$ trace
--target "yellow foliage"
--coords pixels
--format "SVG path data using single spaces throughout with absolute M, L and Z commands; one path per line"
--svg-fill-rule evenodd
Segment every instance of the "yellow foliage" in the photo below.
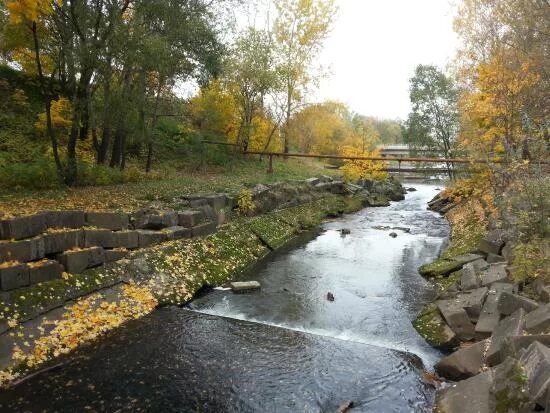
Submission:
M 51 14 L 53 11 L 53 2 L 50 0 L 6 0 L 6 6 L 9 13 L 10 21 L 15 24 L 18 24 L 25 20 L 36 22 L 41 14 Z M 54 0 L 59 6 L 63 2 L 60 0 Z
M 355 181 L 360 179 L 379 180 L 387 179 L 388 173 L 382 170 L 387 166 L 381 161 L 361 160 L 346 160 L 340 170 L 344 173 L 344 178 L 348 181 Z M 357 148 L 349 146 L 345 146 L 341 154 L 345 156 L 362 157 L 374 157 L 381 156 L 377 150 L 364 152 Z
M 51 108 L 51 116 L 52 126 L 56 129 L 67 132 L 72 124 L 71 117 L 72 111 L 72 107 L 70 101 L 64 97 L 60 97 L 58 100 L 52 101 Z M 46 114 L 47 113 L 43 112 L 38 115 L 38 119 L 35 123 L 35 128 L 44 133 L 46 130 Z
M 252 196 L 252 192 L 247 189 L 243 189 L 238 193 L 237 198 L 237 209 L 241 215 L 251 215 L 256 208 L 256 206 L 253 201 Z

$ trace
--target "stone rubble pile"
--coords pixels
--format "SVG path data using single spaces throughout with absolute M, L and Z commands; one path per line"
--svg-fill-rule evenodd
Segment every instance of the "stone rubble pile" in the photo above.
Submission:
M 456 349 L 453 353 L 440 360 L 435 367 L 436 372 L 443 378 L 457 382 L 445 386 L 436 393 L 435 412 L 455 413 L 518 412 L 550 411 L 550 286 L 540 282 L 532 286 L 537 295 L 529 297 L 523 295 L 526 286 L 517 284 L 509 277 L 508 270 L 506 241 L 499 230 L 493 228 L 470 254 L 449 259 L 449 263 L 438 269 L 439 274 L 456 280 L 415 321 L 415 327 L 430 343 L 446 349 Z M 455 206 L 438 196 L 428 206 L 444 214 Z M 436 275 L 424 272 L 425 276 L 430 277 Z

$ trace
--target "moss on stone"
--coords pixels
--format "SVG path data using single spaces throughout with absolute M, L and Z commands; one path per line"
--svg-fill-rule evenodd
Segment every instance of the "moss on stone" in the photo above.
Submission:
M 460 281 L 462 275 L 461 271 L 453 271 L 450 275 L 446 276 L 438 276 L 432 279 L 433 282 L 440 293 L 448 291 L 451 287 Z
M 449 274 L 461 268 L 463 263 L 442 257 L 435 260 L 434 262 L 422 265 L 418 270 L 421 275 L 427 278 L 432 278 L 444 276 Z
M 418 315 L 413 322 L 413 326 L 422 337 L 431 345 L 437 347 L 446 349 L 454 347 L 456 343 L 456 338 L 441 316 L 435 303 L 431 303 L 426 306 Z

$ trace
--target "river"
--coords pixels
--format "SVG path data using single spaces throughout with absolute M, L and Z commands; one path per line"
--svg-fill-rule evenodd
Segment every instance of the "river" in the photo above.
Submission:
M 63 411 L 238 412 L 334 412 L 343 401 L 353 400 L 355 407 L 351 412 L 430 412 L 434 390 L 421 379 L 420 359 L 429 369 L 441 354 L 427 345 L 412 327 L 411 321 L 423 305 L 435 296 L 432 287 L 417 274 L 416 267 L 436 257 L 449 234 L 445 219 L 426 209 L 426 203 L 437 193 L 433 185 L 413 184 L 417 191 L 408 193 L 405 200 L 384 208 L 369 208 L 324 224 L 318 232 L 271 256 L 242 277 L 260 281 L 262 291 L 250 294 L 234 294 L 230 291 L 216 290 L 203 294 L 184 308 L 163 308 L 139 320 L 131 321 L 97 342 L 78 350 L 63 368 L 41 374 L 0 395 L 0 411 Z M 327 300 L 327 292 L 333 293 L 334 301 Z M 351 230 L 346 236 L 340 232 L 343 228 Z

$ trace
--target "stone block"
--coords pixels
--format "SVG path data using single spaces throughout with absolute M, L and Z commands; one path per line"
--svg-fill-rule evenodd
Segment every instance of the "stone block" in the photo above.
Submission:
M 519 362 L 523 368 L 524 374 L 527 378 L 527 386 L 529 394 L 529 399 L 540 406 L 544 406 L 546 402 L 549 390 L 550 382 L 550 348 L 538 342 L 534 342 L 529 346 L 521 357 Z
M 506 292 L 501 292 L 498 302 L 498 310 L 501 314 L 506 315 L 510 315 L 516 311 L 520 308 L 522 308 L 528 313 L 537 309 L 538 307 L 538 303 L 525 297 L 519 295 Z
M 156 230 L 169 227 L 176 226 L 178 221 L 178 217 L 176 213 L 172 211 L 164 211 L 157 214 L 151 214 L 147 216 L 146 221 L 144 227 L 146 229 L 152 229 Z
M 207 204 L 202 206 L 198 207 L 198 210 L 202 212 L 204 217 L 205 217 L 205 220 L 214 222 L 218 222 L 218 215 L 216 212 L 210 205 Z
M 306 179 L 305 181 L 308 185 L 313 186 L 318 185 L 316 184 L 320 183 L 320 179 L 315 177 L 311 177 L 313 178 Z
M 526 319 L 525 326 L 525 330 L 531 334 L 539 334 L 543 333 L 550 332 L 550 304 L 546 304 L 541 306 L 537 309 L 527 314 Z
M 207 202 L 215 211 L 219 211 L 225 208 L 226 206 L 226 198 L 225 194 L 212 194 L 204 197 L 204 198 Z
M 497 282 L 501 283 L 502 282 L 512 282 L 508 278 L 506 270 L 506 264 L 492 264 L 484 271 L 480 275 L 483 286 L 490 286 Z
M 477 289 L 473 290 L 464 296 L 463 301 L 463 307 L 472 321 L 473 322 L 477 322 L 481 313 L 484 303 L 488 293 L 488 287 L 482 287 Z
M 473 262 L 471 262 L 464 265 L 460 271 L 461 271 L 460 285 L 462 290 L 471 290 L 479 288 L 481 285 L 481 279 L 477 272 Z
M 112 233 L 113 241 L 113 245 L 116 247 L 131 249 L 139 248 L 139 236 L 137 231 L 129 230 L 131 231 L 118 231 Z
M 175 227 L 170 227 L 163 230 L 161 230 L 167 234 L 167 239 L 170 240 L 175 240 L 185 238 L 191 238 L 192 234 L 192 229 L 179 226 L 173 226 Z
M 61 278 L 62 274 L 64 270 L 63 266 L 58 262 L 54 260 L 43 260 L 45 261 L 40 261 L 29 266 L 29 270 L 30 284 L 35 284 Z
M 92 212 L 88 211 L 90 212 L 86 212 L 86 221 L 87 225 L 92 226 L 99 228 L 109 229 L 115 231 L 123 230 L 128 229 L 129 225 L 129 218 L 128 214 L 123 213 L 111 212 Z
M 475 329 L 474 325 L 472 324 L 468 315 L 460 303 L 453 300 L 439 300 L 437 305 L 443 317 L 449 326 L 456 334 L 459 339 L 464 340 L 469 340 L 474 337 Z
M 56 211 L 45 211 L 46 219 L 46 224 L 47 228 L 70 228 L 75 229 L 83 227 L 85 224 L 85 212 L 80 210 L 60 210 Z
M 80 273 L 89 268 L 101 265 L 105 259 L 104 251 L 102 247 L 92 247 L 84 249 L 64 252 L 57 256 L 58 261 L 64 266 L 67 272 L 74 273 Z
M 471 261 L 471 263 L 474 267 L 476 271 L 478 273 L 485 270 L 489 267 L 489 263 L 484 259 L 480 258 L 473 261 Z
M 489 253 L 486 260 L 488 264 L 501 263 L 506 262 L 506 260 L 503 256 L 494 254 L 493 253 Z
M 494 399 L 490 391 L 493 383 L 493 372 L 489 370 L 468 379 L 459 382 L 453 385 L 437 391 L 434 411 L 448 413 L 493 413 L 495 410 L 495 404 Z
M 128 250 L 120 249 L 114 249 L 112 250 L 106 250 L 104 251 L 105 255 L 105 263 L 109 263 L 114 262 L 120 260 L 124 258 L 128 255 L 129 251 Z
M 217 223 L 215 222 L 208 222 L 201 224 L 191 228 L 192 232 L 192 237 L 206 236 L 215 232 L 217 227 Z
M 78 247 L 84 246 L 84 241 L 83 231 L 79 229 L 74 229 L 65 231 L 49 232 L 43 235 L 44 242 L 45 254 L 49 254 L 58 253 Z
M 550 346 L 550 333 L 545 335 L 525 335 L 511 336 L 505 337 L 501 346 L 501 358 L 504 359 L 508 357 L 519 359 L 524 352 L 526 348 L 536 341 L 537 341 L 546 346 Z
M 481 240 L 477 248 L 482 252 L 486 254 L 491 254 L 499 255 L 501 251 L 504 246 L 504 241 L 502 233 L 500 230 L 496 229 L 497 230 L 492 230 L 487 234 L 485 238 Z
M 236 293 L 242 293 L 246 292 L 260 289 L 261 287 L 260 283 L 256 281 L 249 281 L 247 282 L 231 282 L 230 285 L 231 290 Z
M 492 384 L 490 391 L 495 400 L 495 412 L 518 413 L 525 413 L 532 412 L 532 403 L 529 402 L 528 384 L 524 377 L 522 367 L 517 359 L 508 358 L 494 370 L 493 386 Z
M 187 211 L 182 211 L 178 213 L 178 225 L 186 228 L 190 228 L 199 224 L 204 221 L 204 212 L 199 210 L 185 210 Z
M 480 371 L 484 363 L 484 354 L 489 341 L 485 340 L 469 346 L 461 348 L 450 355 L 443 358 L 435 365 L 436 372 L 442 377 L 453 380 L 462 380 L 477 375 Z
M 525 322 L 525 310 L 520 308 L 513 314 L 501 320 L 495 329 L 491 337 L 491 343 L 486 354 L 487 363 L 491 366 L 495 366 L 503 361 L 501 354 L 502 347 L 506 337 L 519 335 L 522 333 Z
M 2 220 L 0 222 L 1 232 L 3 239 L 8 239 L 19 240 L 34 237 L 40 234 L 46 230 L 46 214 L 43 213 L 38 214 L 14 218 Z
M 12 242 L 0 242 L 0 261 L 15 261 L 26 262 L 41 259 L 45 257 L 45 246 L 43 236 L 40 236 L 29 239 Z
M 0 290 L 7 291 L 22 287 L 29 285 L 29 268 L 27 264 L 22 264 L 20 263 L 0 268 Z
M 112 230 L 107 229 L 84 229 L 84 247 L 92 247 L 97 246 L 105 248 L 110 248 L 119 247 L 119 245 L 115 245 L 115 241 Z
M 500 314 L 498 310 L 498 301 L 500 294 L 505 291 L 511 293 L 515 291 L 514 285 L 505 283 L 496 283 L 491 286 L 488 292 L 486 299 L 478 319 L 475 330 L 477 338 L 485 338 L 491 335 L 498 324 L 500 320 Z
M 539 296 L 540 300 L 544 303 L 549 303 L 550 301 L 550 285 L 544 285 L 543 287 L 542 285 L 539 291 Z
M 161 231 L 157 231 L 142 229 L 136 231 L 138 234 L 139 247 L 141 248 L 156 244 L 163 242 L 167 240 L 167 234 Z

